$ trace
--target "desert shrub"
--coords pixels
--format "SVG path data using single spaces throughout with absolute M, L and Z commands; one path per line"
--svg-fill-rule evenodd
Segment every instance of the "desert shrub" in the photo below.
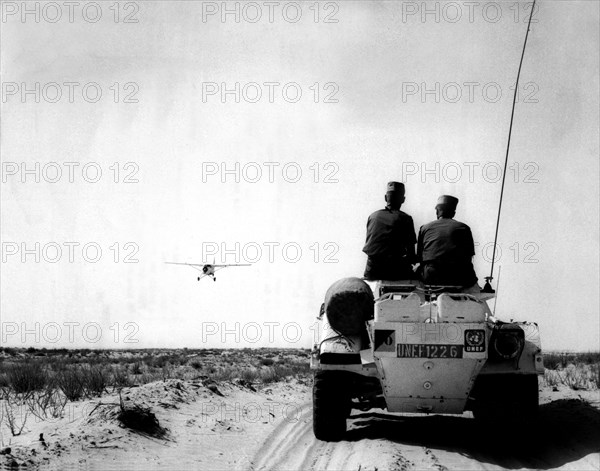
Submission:
M 188 359 L 186 356 L 182 355 L 178 355 L 172 359 L 172 363 L 180 366 L 184 366 L 187 364 L 188 360 Z
M 31 395 L 26 401 L 29 411 L 38 418 L 42 420 L 49 418 L 58 418 L 62 416 L 65 407 L 68 399 L 65 395 L 61 393 L 59 389 L 55 387 L 54 381 L 47 384 L 43 391 L 37 392 Z
M 154 382 L 159 380 L 162 379 L 162 375 L 158 374 L 159 373 L 143 372 L 139 380 L 141 384 L 146 384 Z
M 160 368 L 161 368 L 165 367 L 168 363 L 168 357 L 164 355 L 158 355 L 160 356 L 153 357 L 151 356 L 146 364 L 151 367 Z
M 138 361 L 131 364 L 131 373 L 137 375 L 142 373 L 142 363 Z
M 167 364 L 164 364 L 161 369 L 161 377 L 163 381 L 165 381 L 174 377 L 173 370 L 174 369 Z
M 186 368 L 174 368 L 171 374 L 171 377 L 174 378 L 184 380 L 188 377 L 187 370 Z
M 288 377 L 292 377 L 297 375 L 297 370 L 292 367 L 284 365 L 275 365 L 265 369 L 261 371 L 261 381 L 264 383 L 271 383 L 275 382 L 280 381 Z
M 82 368 L 84 390 L 88 396 L 100 396 L 105 391 L 108 381 L 108 375 L 102 365 L 87 365 Z
M 242 369 L 239 373 L 239 376 L 242 380 L 250 382 L 256 382 L 260 377 L 260 373 L 258 372 L 260 371 L 255 368 L 251 368 L 246 369 Z M 226 378 L 230 380 L 233 379 L 234 374 L 229 374 L 230 378 Z
M 600 388 L 600 363 L 596 363 L 592 365 L 590 365 L 590 369 L 592 380 L 595 382 L 596 388 Z
M 241 371 L 233 367 L 229 366 L 223 367 L 211 367 L 206 369 L 205 372 L 213 379 L 217 381 L 227 381 L 232 379 L 237 376 L 242 377 Z M 245 373 L 248 376 L 250 373 L 247 369 Z
M 62 359 L 53 359 L 49 361 L 48 365 L 51 370 L 55 372 L 65 371 L 68 367 L 66 360 Z
M 570 388 L 575 390 L 588 389 L 597 389 L 600 385 L 600 352 L 567 353 L 561 352 L 544 353 L 544 363 L 545 369 L 544 379 L 547 385 L 555 387 L 559 384 L 563 384 Z
M 48 354 L 54 356 L 62 355 L 66 355 L 68 352 L 69 351 L 65 348 L 59 348 L 55 349 L 52 349 L 48 350 Z
M 583 366 L 569 365 L 566 369 L 561 372 L 557 371 L 563 383 L 570 388 L 575 390 L 588 389 L 589 383 L 589 379 Z
M 65 395 L 70 401 L 75 401 L 81 398 L 84 394 L 84 380 L 83 375 L 79 367 L 74 367 L 70 368 L 67 368 L 58 372 L 55 377 L 55 382 L 57 386 Z
M 131 385 L 132 383 L 130 376 L 126 368 L 120 367 L 113 367 L 111 371 L 111 381 L 112 385 L 118 388 L 127 387 Z
M 557 371 L 553 370 L 546 369 L 544 373 L 544 381 L 546 385 L 552 387 L 556 387 L 560 384 L 562 383 L 561 379 Z
M 43 366 L 40 362 L 32 362 L 27 361 L 9 365 L 5 369 L 5 376 L 8 387 L 18 394 L 28 394 L 43 389 L 47 382 L 47 374 Z
M 555 370 L 545 369 L 544 379 L 547 385 L 554 387 L 562 384 L 574 390 L 590 390 L 597 389 L 599 384 L 598 380 L 597 365 L 587 365 L 581 363 L 577 365 L 570 364 L 564 369 L 559 368 Z

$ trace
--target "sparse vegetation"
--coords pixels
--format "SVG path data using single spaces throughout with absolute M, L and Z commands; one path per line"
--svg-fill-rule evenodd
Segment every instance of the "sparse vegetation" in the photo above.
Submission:
M 2 415 L 7 424 L 12 436 L 17 436 L 21 434 L 26 424 L 29 411 L 25 408 L 21 407 L 22 405 L 18 399 L 16 400 L 14 396 L 6 395 L 6 393 L 2 401 L 3 405 Z
M 110 382 L 114 388 L 121 388 L 131 386 L 132 382 L 132 377 L 128 374 L 127 369 L 121 366 L 112 366 L 112 376 Z
M 10 364 L 2 368 L 3 371 L 4 381 L 11 390 L 18 394 L 28 395 L 44 388 L 47 382 L 47 374 L 43 364 L 38 361 L 31 361 L 27 360 L 18 364 Z
M 55 379 L 57 386 L 70 401 L 78 401 L 84 394 L 84 389 L 83 378 L 75 368 L 69 368 L 59 371 Z
M 7 348 L 0 348 L 0 389 L 6 388 L 18 394 L 27 395 L 42 391 L 49 386 L 61 392 L 68 400 L 73 401 L 100 395 L 109 388 L 118 388 L 174 378 L 189 379 L 206 376 L 218 381 L 241 379 L 254 383 L 269 383 L 291 377 L 309 375 L 308 350 L 264 349 L 200 349 L 160 350 L 156 349 L 138 350 L 116 350 L 110 351 L 83 349 L 36 349 L 32 347 L 25 349 Z
M 109 375 L 110 371 L 108 370 L 107 365 L 91 364 L 81 368 L 81 374 L 83 378 L 83 383 L 85 392 L 88 397 L 99 396 L 105 391 L 110 377 Z
M 172 379 L 210 379 L 214 381 L 233 381 L 251 385 L 268 384 L 293 378 L 309 378 L 309 350 L 263 349 L 222 350 L 214 349 L 157 350 L 116 350 L 108 351 L 84 349 L 73 350 L 61 349 L 36 349 L 31 347 L 24 349 L 1 347 L 0 352 L 0 418 L 5 421 L 12 435 L 16 436 L 22 433 L 30 416 L 42 420 L 61 417 L 68 402 L 100 396 L 111 388 L 119 391 L 125 387 Z M 149 412 L 142 408 L 122 408 L 119 420 L 128 426 L 159 436 L 160 431 Z
M 65 407 L 69 399 L 53 384 L 49 382 L 44 390 L 29 397 L 25 402 L 29 410 L 33 415 L 42 420 L 49 418 L 58 418 L 62 416 Z
M 600 352 L 570 353 L 559 353 L 551 352 L 544 355 L 544 362 L 545 368 L 544 381 L 547 386 L 556 388 L 560 385 L 564 385 L 574 390 L 594 390 L 600 388 Z
M 590 352 L 576 353 L 568 352 L 564 353 L 558 352 L 550 352 L 548 353 L 544 353 L 544 364 L 547 369 L 554 370 L 558 368 L 565 368 L 570 364 L 585 364 L 587 365 L 600 364 L 600 352 Z

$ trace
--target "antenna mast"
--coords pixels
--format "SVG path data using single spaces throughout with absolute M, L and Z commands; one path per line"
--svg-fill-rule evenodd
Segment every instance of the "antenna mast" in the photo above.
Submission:
M 495 314 L 496 308 L 499 292 L 499 286 L 501 271 L 501 266 L 500 264 L 498 271 L 498 277 L 497 286 L 496 295 L 494 299 L 494 307 L 492 315 L 495 317 Z
M 533 14 L 535 8 L 536 0 L 534 0 L 531 7 L 531 11 L 521 57 L 517 75 L 513 100 L 507 146 L 502 181 L 500 198 L 499 203 L 493 250 L 490 275 L 485 278 L 486 282 L 482 292 L 486 292 L 493 293 L 494 291 L 491 286 L 491 281 L 493 278 L 493 274 L 496 248 L 502 204 L 506 173 L 507 168 L 514 115 L 520 75 L 522 66 Z

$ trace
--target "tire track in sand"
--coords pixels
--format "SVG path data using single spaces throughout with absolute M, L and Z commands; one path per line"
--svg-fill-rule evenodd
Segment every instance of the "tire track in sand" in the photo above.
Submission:
M 270 434 L 256 453 L 250 463 L 250 470 L 259 471 L 277 469 L 284 467 L 291 469 L 311 469 L 314 465 L 314 458 L 324 453 L 322 449 L 324 444 L 315 439 L 312 432 L 312 403 L 308 402 L 302 405 L 300 417 L 294 421 L 283 419 Z
M 361 469 L 365 471 L 371 469 L 388 469 L 392 462 L 392 450 L 379 440 L 371 440 L 328 442 L 319 441 L 314 436 L 312 428 L 312 403 L 303 404 L 301 416 L 295 421 L 282 420 L 265 440 L 250 462 L 250 470 L 255 471 L 290 470 Z M 377 453 L 380 463 L 374 466 L 372 458 Z

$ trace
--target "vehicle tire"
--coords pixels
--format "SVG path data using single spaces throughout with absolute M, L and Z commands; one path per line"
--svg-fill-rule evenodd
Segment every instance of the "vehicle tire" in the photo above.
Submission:
M 475 404 L 473 408 L 474 417 L 481 422 L 507 426 L 511 427 L 515 425 L 534 421 L 537 416 L 539 400 L 537 375 L 533 374 L 529 375 L 497 375 L 484 378 L 480 378 L 481 382 L 477 386 L 477 392 Z
M 315 373 L 313 385 L 313 429 L 315 437 L 320 440 L 327 441 L 338 441 L 343 438 L 346 431 L 346 420 L 350 410 L 350 400 L 347 391 L 347 382 L 343 372 L 331 371 L 320 371 Z
M 538 378 L 536 373 L 532 375 L 525 375 L 521 377 L 520 385 L 521 394 L 518 401 L 515 404 L 516 412 L 519 416 L 518 420 L 527 422 L 529 421 L 533 421 L 537 418 L 539 406 L 539 401 Z

